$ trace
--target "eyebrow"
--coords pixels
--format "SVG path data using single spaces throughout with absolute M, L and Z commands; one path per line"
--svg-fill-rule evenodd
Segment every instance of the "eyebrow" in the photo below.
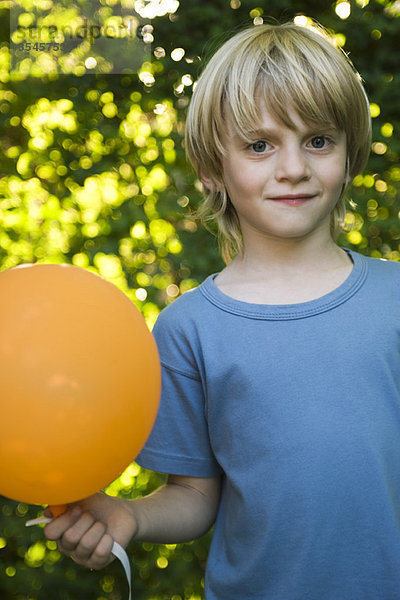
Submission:
M 268 130 L 266 129 L 256 129 L 258 130 L 245 131 L 241 130 L 240 132 L 236 131 L 230 135 L 234 142 L 239 142 L 247 141 L 255 139 L 260 139 L 266 137 L 270 137 L 276 135 L 273 129 Z
M 262 139 L 272 139 L 279 136 L 278 131 L 273 128 L 269 129 L 263 128 L 249 131 L 245 131 L 241 130 L 240 132 L 236 131 L 233 133 L 231 133 L 231 138 L 234 143 L 241 144 L 245 142 L 248 143 L 256 141 Z
M 278 135 L 278 131 L 273 128 L 259 128 L 261 129 L 252 130 L 248 132 L 247 133 L 248 136 L 255 137 L 260 137 L 260 138 Z

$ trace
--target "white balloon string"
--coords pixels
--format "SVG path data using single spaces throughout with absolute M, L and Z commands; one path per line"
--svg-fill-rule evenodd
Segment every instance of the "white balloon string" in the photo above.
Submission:
M 126 552 L 124 548 L 114 541 L 111 552 L 120 561 L 124 569 L 128 583 L 129 589 L 129 600 L 131 600 L 131 571 L 129 559 Z
M 41 524 L 47 524 L 51 522 L 52 520 L 52 518 L 44 517 L 40 517 L 42 518 L 31 519 L 33 520 L 28 520 L 25 524 L 26 527 L 28 527 Z
M 114 556 L 120 561 L 125 572 L 126 577 L 128 582 L 129 590 L 129 600 L 131 600 L 132 596 L 131 587 L 131 571 L 129 559 L 127 553 L 121 545 L 114 541 L 111 551 Z M 44 517 L 28 520 L 25 524 L 26 528 L 34 525 L 45 524 L 52 522 L 52 518 Z

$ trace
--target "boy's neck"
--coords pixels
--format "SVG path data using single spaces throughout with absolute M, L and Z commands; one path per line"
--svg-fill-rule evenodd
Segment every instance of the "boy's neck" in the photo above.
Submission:
M 322 270 L 337 266 L 338 258 L 343 259 L 344 252 L 330 236 L 315 236 L 311 239 L 307 238 L 303 240 L 279 238 L 270 242 L 266 240 L 263 244 L 253 243 L 245 243 L 243 254 L 236 257 L 232 263 L 237 262 L 237 266 L 250 272 L 254 270 L 272 274 L 277 272 L 281 273 L 282 269 L 286 272 L 311 269 Z
M 283 239 L 269 245 L 265 244 L 261 252 L 259 247 L 246 247 L 242 256 L 237 256 L 218 276 L 215 281 L 216 285 L 226 294 L 241 301 L 270 304 L 291 304 L 310 301 L 328 293 L 342 284 L 348 277 L 352 269 L 352 262 L 348 254 L 343 250 L 330 238 L 329 243 L 307 240 L 303 244 L 297 240 Z

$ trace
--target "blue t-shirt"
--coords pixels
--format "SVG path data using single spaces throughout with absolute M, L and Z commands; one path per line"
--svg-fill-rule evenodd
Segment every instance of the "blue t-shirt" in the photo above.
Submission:
M 212 275 L 196 289 L 183 295 L 161 313 L 154 330 L 163 368 L 163 389 L 160 410 L 150 438 L 137 460 L 143 466 L 160 472 L 202 477 L 223 475 L 223 490 L 206 572 L 206 600 L 400 600 L 400 264 L 369 258 L 350 252 L 354 265 L 349 277 L 340 287 L 316 300 L 292 305 L 261 305 L 234 300 L 218 290 Z

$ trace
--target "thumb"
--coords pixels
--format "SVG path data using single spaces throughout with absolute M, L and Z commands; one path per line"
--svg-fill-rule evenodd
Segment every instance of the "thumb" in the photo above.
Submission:
M 67 510 L 71 509 L 75 506 L 79 505 L 79 503 L 70 503 L 64 506 L 63 505 L 63 510 L 57 514 L 53 514 L 52 510 L 52 506 L 50 506 L 50 505 L 46 507 L 44 512 L 44 516 L 51 518 L 56 518 L 56 516 L 62 516 L 60 515 L 65 513 L 63 512 L 67 512 Z

